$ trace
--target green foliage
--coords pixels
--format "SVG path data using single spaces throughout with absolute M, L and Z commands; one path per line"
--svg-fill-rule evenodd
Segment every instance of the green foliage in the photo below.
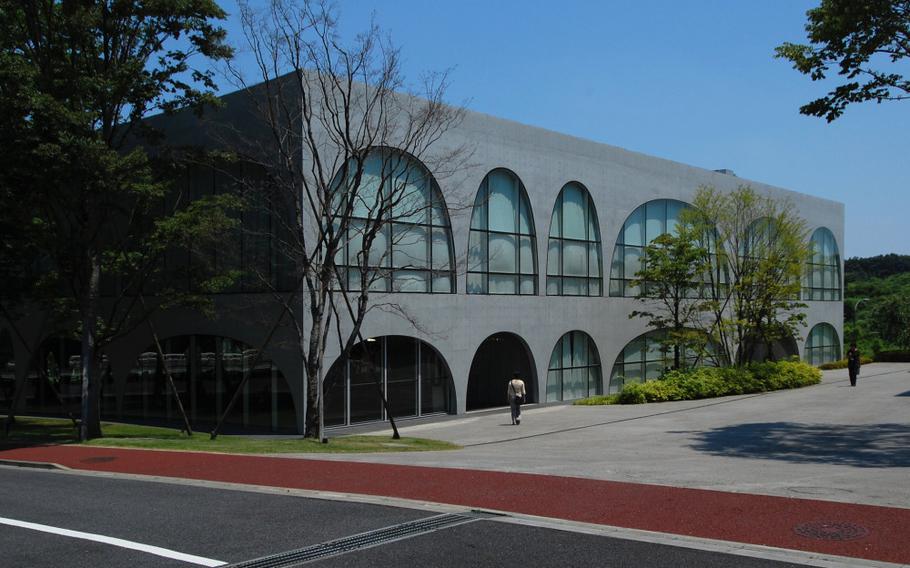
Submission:
M 173 429 L 132 424 L 104 422 L 105 437 L 86 443 L 95 446 L 103 446 L 248 454 L 299 453 L 350 453 L 383 452 L 434 451 L 461 449 L 457 445 L 447 442 L 423 438 L 403 437 L 394 441 L 386 436 L 342 436 L 331 439 L 330 443 L 325 444 L 313 439 L 234 436 L 223 435 L 214 440 L 206 435 L 197 435 L 190 437 Z M 78 436 L 69 420 L 24 417 L 18 419 L 8 437 L 0 438 L 0 448 L 42 444 L 69 444 L 78 442 Z
M 794 209 L 787 201 L 760 194 L 748 186 L 741 186 L 732 192 L 722 192 L 710 187 L 699 187 L 693 202 L 693 207 L 684 219 L 694 233 L 701 235 L 710 256 L 705 264 L 713 268 L 704 273 L 705 288 L 711 295 L 701 305 L 706 317 L 705 332 L 722 351 L 723 359 L 741 365 L 751 360 L 750 345 L 768 344 L 795 336 L 805 321 L 804 304 L 798 301 L 805 262 L 811 254 L 805 220 L 794 213 Z
M 593 406 L 617 404 L 619 399 L 619 394 L 611 394 L 609 395 L 598 395 L 576 400 L 573 403 L 573 405 L 584 406 Z
M 875 360 L 879 362 L 910 362 L 910 351 L 889 350 L 887 351 L 882 351 L 876 354 Z
M 810 45 L 785 43 L 776 48 L 776 57 L 792 61 L 794 69 L 816 81 L 827 79 L 832 66 L 844 81 L 826 95 L 801 107 L 800 112 L 806 115 L 824 117 L 830 122 L 841 116 L 847 106 L 855 102 L 901 100 L 910 98 L 910 81 L 900 74 L 902 60 L 910 56 L 910 0 L 822 0 L 821 5 L 807 11 L 808 22 L 805 27 Z
M 161 251 L 185 243 L 155 241 L 165 233 L 156 232 L 150 219 L 161 214 L 162 200 L 173 189 L 172 180 L 157 167 L 167 162 L 167 152 L 157 151 L 154 165 L 146 149 L 160 140 L 144 120 L 150 113 L 192 109 L 198 111 L 215 100 L 213 74 L 207 63 L 232 56 L 223 30 L 212 23 L 226 16 L 213 0 L 162 0 L 139 2 L 100 0 L 81 2 L 0 0 L 0 199 L 0 243 L 12 239 L 16 251 L 0 269 L 4 272 L 28 272 L 36 263 L 42 278 L 17 290 L 15 294 L 0 293 L 0 306 L 16 301 L 42 302 L 68 330 L 79 327 L 83 334 L 83 361 L 88 369 L 88 395 L 83 401 L 83 437 L 100 436 L 99 351 L 119 333 L 131 330 L 147 313 L 135 301 L 111 302 L 120 313 L 100 313 L 101 282 L 115 275 L 120 277 L 122 294 L 134 297 L 146 288 L 147 276 L 159 270 Z M 197 209 L 198 231 L 210 227 L 212 218 Z M 199 58 L 207 64 L 196 69 L 191 64 Z M 174 224 L 189 228 L 187 220 L 175 219 Z M 172 236 L 191 237 L 174 229 Z
M 636 383 L 627 384 L 618 396 L 618 404 L 635 404 L 681 400 L 691 400 L 752 393 L 800 387 L 819 383 L 822 373 L 816 368 L 801 361 L 779 361 L 773 362 L 751 363 L 741 367 L 703 367 L 680 371 L 669 371 L 661 379 Z
M 867 258 L 853 257 L 844 261 L 845 278 L 848 282 L 866 280 L 873 277 L 882 278 L 897 274 L 910 273 L 910 255 L 900 255 L 892 253 Z
M 818 368 L 822 370 L 826 370 L 843 369 L 848 367 L 848 359 L 844 358 L 837 361 L 832 362 L 819 365 Z M 860 361 L 861 365 L 869 364 L 875 361 L 873 358 L 865 355 L 860 355 Z
M 882 351 L 899 349 L 908 332 L 910 325 L 906 319 L 906 298 L 910 298 L 910 256 L 884 255 L 870 258 L 854 258 L 845 262 L 845 279 L 846 283 L 844 307 L 845 344 L 855 340 L 861 353 L 877 356 Z M 858 311 L 855 305 L 862 300 Z
M 661 234 L 646 246 L 641 267 L 631 284 L 640 291 L 635 298 L 653 308 L 646 311 L 633 311 L 628 317 L 646 319 L 648 327 L 666 332 L 661 334 L 661 344 L 669 352 L 673 352 L 673 368 L 682 368 L 685 364 L 685 352 L 701 352 L 707 343 L 705 334 L 692 329 L 697 323 L 702 310 L 698 301 L 703 285 L 703 273 L 711 268 L 707 250 L 698 242 L 697 235 L 681 224 L 676 234 Z

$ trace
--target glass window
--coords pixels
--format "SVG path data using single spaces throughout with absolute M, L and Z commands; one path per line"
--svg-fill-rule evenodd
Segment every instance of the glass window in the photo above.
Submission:
M 827 323 L 819 323 L 812 328 L 806 340 L 804 359 L 810 364 L 818 366 L 819 365 L 839 360 L 841 357 L 841 349 L 839 337 L 834 327 Z
M 611 372 L 608 393 L 620 392 L 626 383 L 658 379 L 668 370 L 672 368 L 674 361 L 673 350 L 664 346 L 661 341 L 664 331 L 651 331 L 640 336 L 628 343 L 618 355 Z M 683 355 L 687 366 L 713 366 L 717 358 L 687 350 Z M 709 353 L 716 353 L 710 343 L 707 348 Z
M 324 396 L 325 425 L 336 426 L 388 419 L 379 394 L 383 393 L 386 397 L 391 411 L 396 419 L 454 411 L 454 400 L 451 376 L 443 359 L 430 345 L 417 339 L 401 336 L 388 336 L 379 338 L 371 338 L 353 348 L 346 361 L 337 360 L 326 375 Z
M 813 252 L 806 266 L 805 276 L 803 282 L 803 299 L 817 301 L 838 301 L 842 299 L 840 268 L 841 261 L 836 241 L 830 230 L 824 227 L 820 227 L 814 231 L 809 242 Z
M 548 371 L 546 395 L 548 401 L 572 400 L 602 394 L 601 367 L 598 352 L 593 340 L 585 332 L 573 331 L 564 335 L 557 343 L 551 355 Z
M 549 235 L 547 269 L 547 295 L 601 296 L 601 248 L 599 226 L 593 201 L 588 192 L 580 183 L 572 182 L 563 187 L 554 206 Z
M 467 282 L 467 294 L 510 294 L 537 295 L 537 264 L 536 243 L 533 219 L 525 189 L 517 176 L 505 169 L 498 169 L 489 173 L 482 182 L 475 199 L 469 239 Z
M 213 426 L 226 408 L 235 392 L 240 389 L 240 395 L 224 424 L 239 430 L 292 432 L 297 430 L 296 412 L 290 390 L 281 372 L 268 357 L 260 357 L 254 368 L 250 368 L 256 356 L 256 350 L 241 342 L 229 338 L 204 335 L 188 335 L 169 338 L 161 341 L 164 358 L 164 366 L 155 346 L 151 345 L 140 355 L 127 378 L 123 396 L 121 416 L 148 422 L 179 426 L 184 424 L 166 370 L 170 373 L 176 392 L 194 429 L 207 429 Z M 248 371 L 249 379 L 241 389 L 243 378 Z
M 645 248 L 654 239 L 664 233 L 675 233 L 681 212 L 690 205 L 679 201 L 663 199 L 648 202 L 640 206 L 629 215 L 622 227 L 613 254 L 613 260 L 611 264 L 610 285 L 609 295 L 615 297 L 635 297 L 639 290 L 631 284 L 640 269 Z
M 367 283 L 370 290 L 418 293 L 454 293 L 454 260 L 452 236 L 446 206 L 438 185 L 427 168 L 417 160 L 394 150 L 373 150 L 363 162 L 359 189 L 354 197 L 338 190 L 336 210 L 341 210 L 345 199 L 354 199 L 351 218 L 347 224 L 346 245 L 336 257 L 339 273 L 347 275 L 347 282 L 342 278 L 341 283 L 353 291 L 363 288 L 362 259 L 360 255 L 370 232 L 374 234 L 369 253 Z M 353 161 L 336 177 L 335 187 L 340 188 L 343 179 L 353 180 L 356 176 L 357 162 Z M 334 225 L 340 226 L 342 219 L 338 216 Z

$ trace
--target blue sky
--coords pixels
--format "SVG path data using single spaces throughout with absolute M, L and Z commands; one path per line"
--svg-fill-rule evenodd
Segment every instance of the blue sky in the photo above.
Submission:
M 852 106 L 834 123 L 798 114 L 798 106 L 827 92 L 825 85 L 812 82 L 772 55 L 774 47 L 785 41 L 804 41 L 805 11 L 818 3 L 798 0 L 579 1 L 494 1 L 344 0 L 337 3 L 343 35 L 350 37 L 367 27 L 371 16 L 402 50 L 404 75 L 416 84 L 422 72 L 452 68 L 449 101 L 466 102 L 469 109 L 709 169 L 730 168 L 743 177 L 842 202 L 846 208 L 846 237 L 842 252 L 847 257 L 890 253 L 910 254 L 910 153 L 910 101 Z M 227 23 L 230 37 L 241 44 L 239 25 L 233 15 Z M 221 2 L 226 11 L 236 12 L 233 2 Z

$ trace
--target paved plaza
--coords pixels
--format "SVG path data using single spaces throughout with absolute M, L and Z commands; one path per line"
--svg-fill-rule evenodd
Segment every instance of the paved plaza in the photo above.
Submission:
M 461 452 L 328 456 L 332 459 L 534 473 L 838 501 L 910 508 L 910 363 L 864 365 L 858 386 L 850 388 L 846 370 L 825 371 L 822 384 L 808 388 L 717 399 L 638 405 L 583 407 L 563 404 L 525 408 L 521 426 L 511 426 L 507 409 L 417 425 L 402 421 L 400 434 L 445 440 L 466 446 Z M 391 433 L 385 426 L 369 433 Z

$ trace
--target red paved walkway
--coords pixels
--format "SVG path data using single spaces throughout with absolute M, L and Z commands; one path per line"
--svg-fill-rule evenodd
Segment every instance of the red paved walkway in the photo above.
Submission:
M 512 473 L 253 456 L 61 446 L 49 446 L 0 451 L 0 459 L 50 462 L 76 469 L 174 477 L 282 487 L 387 496 L 506 511 L 592 523 L 884 561 L 910 564 L 910 509 L 872 506 L 574 478 Z M 799 524 L 814 523 L 851 523 L 869 531 L 865 536 L 846 541 L 822 540 L 798 535 L 794 530 Z

